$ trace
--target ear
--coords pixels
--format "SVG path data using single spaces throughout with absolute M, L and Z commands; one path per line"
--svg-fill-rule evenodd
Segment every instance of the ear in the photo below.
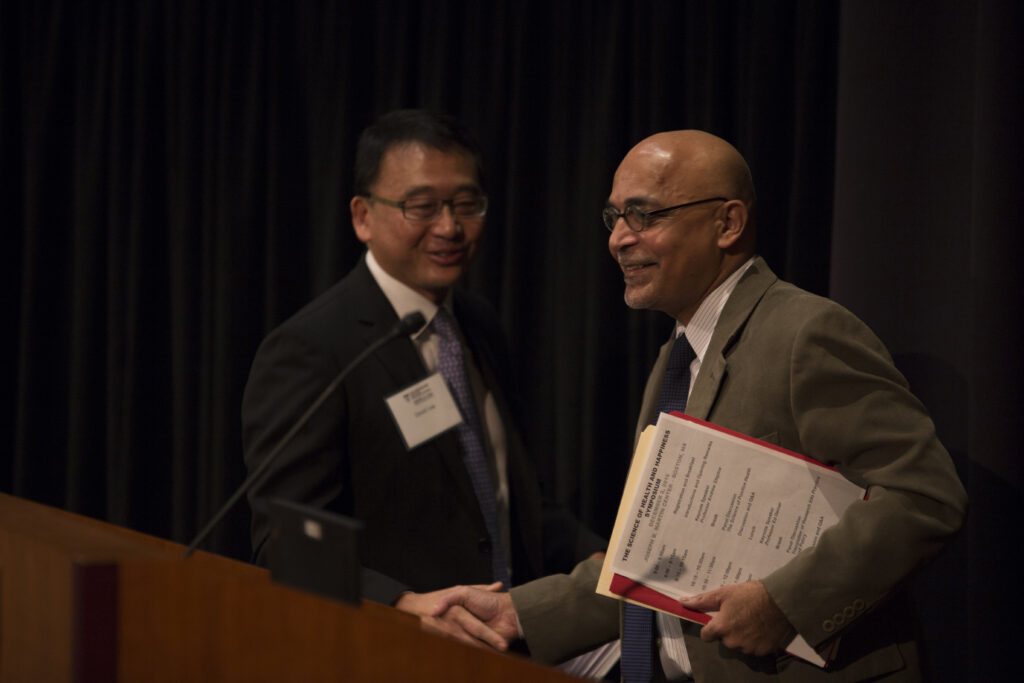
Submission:
M 732 248 L 739 243 L 747 227 L 749 215 L 746 205 L 741 200 L 731 200 L 722 205 L 723 216 L 719 227 L 718 240 L 718 247 L 724 250 Z
M 354 231 L 358 239 L 364 243 L 369 243 L 372 236 L 372 231 L 369 225 L 368 215 L 370 207 L 367 198 L 357 195 L 352 198 L 350 202 L 350 210 L 352 218 L 352 223 Z

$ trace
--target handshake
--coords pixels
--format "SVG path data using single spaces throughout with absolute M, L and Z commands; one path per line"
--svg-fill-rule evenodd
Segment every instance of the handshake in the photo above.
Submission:
M 394 607 L 419 617 L 422 627 L 429 631 L 456 638 L 472 645 L 506 651 L 511 643 L 523 637 L 517 613 L 510 594 L 501 590 L 503 585 L 499 582 L 488 585 L 458 586 L 428 593 L 405 593 L 396 602 Z M 682 606 L 693 611 L 709 613 L 711 618 L 700 631 L 701 640 L 708 643 L 719 641 L 726 647 L 747 655 L 762 656 L 783 651 L 798 633 L 768 593 L 761 581 L 753 580 L 742 583 L 723 586 L 701 594 L 679 600 Z M 599 558 L 604 553 L 597 553 L 592 557 Z
M 524 637 L 510 593 L 504 590 L 501 581 L 486 585 L 456 586 L 427 593 L 405 593 L 396 600 L 393 607 L 416 616 L 425 630 L 458 639 L 473 646 L 488 647 L 504 652 L 515 641 Z M 603 550 L 590 554 L 590 560 L 603 560 L 605 554 Z
M 403 593 L 394 604 L 397 609 L 417 616 L 424 630 L 455 638 L 477 647 L 490 647 L 499 651 L 506 651 L 510 643 L 521 637 L 518 618 L 509 593 L 502 591 L 502 582 L 498 582 L 488 585 L 458 586 L 427 593 Z

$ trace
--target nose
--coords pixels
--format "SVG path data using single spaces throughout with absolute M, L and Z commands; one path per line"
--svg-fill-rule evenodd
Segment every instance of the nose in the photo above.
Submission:
M 625 218 L 620 216 L 616 222 L 609 236 L 608 244 L 610 252 L 614 258 L 619 251 L 636 243 L 638 239 L 639 234 L 628 227 L 626 223 Z
M 446 203 L 442 205 L 441 212 L 434 221 L 432 225 L 433 232 L 438 235 L 449 239 L 453 239 L 463 232 L 463 228 L 451 205 Z

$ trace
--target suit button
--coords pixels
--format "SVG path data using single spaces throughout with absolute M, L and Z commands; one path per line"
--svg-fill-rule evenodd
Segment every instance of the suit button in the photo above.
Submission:
M 830 633 L 834 631 L 836 626 L 831 619 L 825 619 L 822 625 L 823 630 L 827 633 Z
M 848 606 L 844 608 L 843 613 L 846 619 L 851 619 L 855 616 L 856 612 L 853 606 Z
M 864 600 L 860 599 L 856 599 L 852 605 L 853 607 L 858 613 L 864 610 L 866 606 Z
M 491 544 L 490 539 L 486 537 L 483 537 L 478 540 L 478 551 L 482 554 L 491 554 Z
M 832 621 L 834 622 L 836 626 L 840 626 L 845 623 L 845 617 L 843 613 L 837 612 L 833 617 Z

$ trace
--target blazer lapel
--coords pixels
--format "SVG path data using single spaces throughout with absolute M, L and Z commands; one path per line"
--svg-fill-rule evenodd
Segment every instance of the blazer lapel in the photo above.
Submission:
M 726 354 L 740 333 L 750 315 L 766 291 L 778 279 L 760 256 L 756 258 L 731 294 L 717 323 L 687 404 L 687 414 L 700 419 L 707 419 L 728 370 Z
M 399 320 L 386 297 L 370 273 L 364 258 L 352 272 L 361 295 L 357 299 L 355 311 L 359 326 L 359 335 L 364 347 L 368 346 L 387 334 Z M 426 377 L 426 370 L 414 344 L 408 339 L 396 339 L 377 350 L 372 356 L 394 380 L 396 390 Z
M 363 345 L 367 346 L 383 336 L 399 321 L 397 315 L 367 267 L 364 258 L 353 271 L 353 275 L 363 296 L 359 297 L 356 312 L 360 327 L 359 332 Z M 377 362 L 393 380 L 392 386 L 383 388 L 382 400 L 388 395 L 426 378 L 427 372 L 416 346 L 409 338 L 394 340 L 376 351 L 366 362 Z M 427 450 L 415 457 L 429 457 L 429 452 L 433 451 L 445 466 L 454 482 L 453 494 L 459 496 L 467 506 L 476 511 L 481 531 L 486 529 L 469 476 L 463 461 L 456 428 L 440 434 L 417 448 Z

